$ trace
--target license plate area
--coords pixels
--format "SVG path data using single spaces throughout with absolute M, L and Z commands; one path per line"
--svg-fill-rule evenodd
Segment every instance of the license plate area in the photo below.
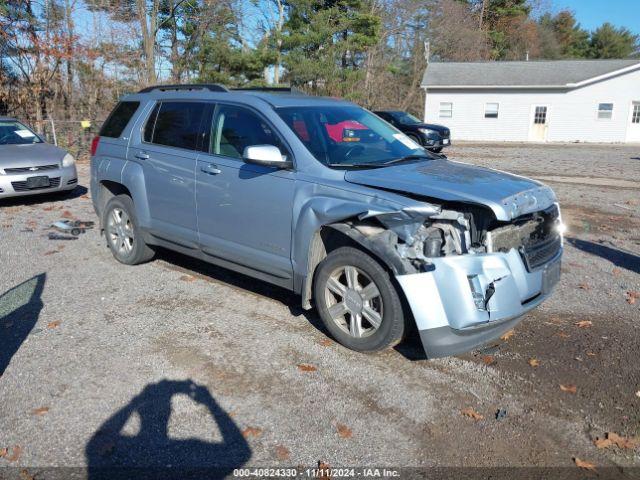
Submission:
M 449 139 L 443 139 L 442 143 L 445 145 L 448 145 L 449 143 Z
M 546 266 L 543 271 L 542 284 L 542 293 L 547 294 L 551 292 L 560 279 L 561 273 L 561 260 L 557 259 L 551 263 Z
M 45 188 L 50 186 L 50 180 L 48 176 L 36 176 L 32 177 L 28 177 L 26 181 L 26 187 L 30 189 L 37 188 Z

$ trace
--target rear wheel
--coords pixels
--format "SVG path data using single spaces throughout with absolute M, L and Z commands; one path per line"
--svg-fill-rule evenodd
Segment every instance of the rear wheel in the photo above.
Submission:
M 119 195 L 112 198 L 107 204 L 104 211 L 103 223 L 107 245 L 116 259 L 120 262 L 129 265 L 134 265 L 146 262 L 154 256 L 154 252 L 144 241 L 135 216 L 135 211 L 133 202 L 129 196 L 125 195 Z
M 395 345 L 402 340 L 406 328 L 402 306 L 397 292 L 386 270 L 374 259 L 362 251 L 351 247 L 342 247 L 330 253 L 318 267 L 314 284 L 314 297 L 317 308 L 326 327 L 335 339 L 346 347 L 357 351 L 372 352 L 386 349 Z

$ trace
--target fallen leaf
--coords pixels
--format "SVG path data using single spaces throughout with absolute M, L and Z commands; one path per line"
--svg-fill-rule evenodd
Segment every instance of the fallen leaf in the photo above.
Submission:
M 596 353 L 589 351 L 587 351 L 586 354 L 587 356 L 591 356 L 592 357 L 597 355 Z
M 322 461 L 318 461 L 318 471 L 316 477 L 317 478 L 323 478 L 330 479 L 330 472 L 331 466 L 327 463 Z
M 578 283 L 578 288 L 584 290 L 590 290 L 591 287 L 587 284 L 583 283 L 579 284 Z
M 461 411 L 462 415 L 466 416 L 475 420 L 476 421 L 483 420 L 484 416 L 475 411 L 472 407 L 467 407 L 469 408 L 466 408 Z
M 300 364 L 297 366 L 300 371 L 305 372 L 313 372 L 317 370 L 318 369 L 314 366 L 309 364 L 303 364 L 305 363 L 301 364 Z
M 34 478 L 26 469 L 22 469 L 20 473 L 21 478 L 24 480 L 35 480 L 35 476 Z
M 53 255 L 54 254 L 58 253 L 58 251 L 56 250 L 50 250 L 52 251 L 48 251 L 43 254 L 45 256 Z
M 486 355 L 482 357 L 484 364 L 488 366 L 494 364 L 496 361 L 494 356 L 490 355 Z
M 319 342 L 320 345 L 323 346 L 327 347 L 333 345 L 334 342 L 330 339 L 328 338 L 326 338 L 320 341 Z
M 73 216 L 70 211 L 66 210 L 64 210 L 61 215 L 64 218 L 72 218 Z
M 528 361 L 528 363 L 530 366 L 535 368 L 539 366 L 540 364 L 539 360 L 538 360 L 535 358 L 530 358 Z
M 8 448 L 4 447 L 2 448 L 0 448 L 0 458 L 6 457 L 6 456 L 8 452 Z
M 570 338 L 570 335 L 566 333 L 561 331 L 556 333 L 555 336 L 557 336 L 561 338 Z
M 588 328 L 592 326 L 592 322 L 588 320 L 584 320 L 582 321 L 576 322 L 573 324 L 577 326 L 580 328 Z
M 22 448 L 18 445 L 14 445 L 12 449 L 12 454 L 6 457 L 9 462 L 13 462 L 17 461 L 20 457 L 22 452 Z
M 242 434 L 244 438 L 255 437 L 259 437 L 262 433 L 262 429 L 255 427 L 253 427 L 249 426 L 242 431 Z
M 189 275 L 184 275 L 179 278 L 182 281 L 188 282 L 192 282 L 196 280 L 196 277 Z
M 345 425 L 341 424 L 337 424 L 337 429 L 338 435 L 342 438 L 351 438 L 352 436 L 352 430 Z
M 608 440 L 615 444 L 618 448 L 623 449 L 634 449 L 640 445 L 640 441 L 638 438 L 630 437 L 623 437 L 612 432 L 608 432 L 606 435 Z
M 45 206 L 43 209 L 43 211 L 50 211 L 54 209 L 54 206 Z
M 607 448 L 613 445 L 613 442 L 607 438 L 596 438 L 594 441 L 594 445 L 599 449 Z
M 279 445 L 277 446 L 276 447 L 276 457 L 280 460 L 288 460 L 290 457 L 290 453 L 289 451 L 286 447 Z
M 47 324 L 47 328 L 51 329 L 55 329 L 56 328 L 60 325 L 61 321 L 57 320 L 55 321 L 50 322 Z
M 564 392 L 575 394 L 577 390 L 577 389 L 576 385 L 571 385 L 573 384 L 566 385 L 560 384 L 560 389 Z
M 612 270 L 613 277 L 614 276 L 620 276 L 622 272 L 620 268 L 616 267 L 615 266 Z
M 515 333 L 514 330 L 511 330 L 507 332 L 500 337 L 501 340 L 506 341 L 510 339 Z
M 576 457 L 573 459 L 577 467 L 595 472 L 596 470 L 596 465 L 590 462 L 582 460 Z
M 42 407 L 32 410 L 32 414 L 35 415 L 41 416 L 46 414 L 49 410 L 49 407 Z
M 640 298 L 640 292 L 636 291 L 628 291 L 627 293 L 627 297 L 626 299 L 628 303 L 632 305 L 635 304 L 637 299 Z

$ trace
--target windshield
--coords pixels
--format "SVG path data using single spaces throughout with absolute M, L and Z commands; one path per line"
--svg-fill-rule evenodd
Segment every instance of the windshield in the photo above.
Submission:
M 28 128 L 22 124 L 16 121 L 0 121 L 0 145 L 19 144 L 25 144 L 42 143 L 42 140 Z
M 392 115 L 395 120 L 402 124 L 407 125 L 413 125 L 422 124 L 423 122 L 419 119 L 411 114 L 406 112 L 393 112 Z
M 435 158 L 419 145 L 375 115 L 359 107 L 346 105 L 342 106 L 294 107 L 278 108 L 276 111 L 319 162 L 334 168 L 361 167 L 373 167 L 404 160 L 414 160 L 418 158 Z

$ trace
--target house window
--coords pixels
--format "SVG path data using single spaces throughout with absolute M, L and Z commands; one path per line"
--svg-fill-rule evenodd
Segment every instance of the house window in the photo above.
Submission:
M 452 112 L 453 104 L 450 102 L 441 102 L 440 104 L 439 117 L 442 118 L 451 118 L 452 116 Z
M 546 122 L 547 111 L 547 107 L 545 106 L 536 106 L 535 109 L 534 120 L 534 124 L 545 124 Z
M 498 118 L 499 104 L 497 103 L 486 103 L 485 106 L 485 118 Z
M 611 119 L 612 117 L 613 107 L 613 103 L 600 103 L 598 106 L 598 119 Z
M 635 103 L 633 104 L 632 123 L 635 124 L 640 124 L 640 103 Z

